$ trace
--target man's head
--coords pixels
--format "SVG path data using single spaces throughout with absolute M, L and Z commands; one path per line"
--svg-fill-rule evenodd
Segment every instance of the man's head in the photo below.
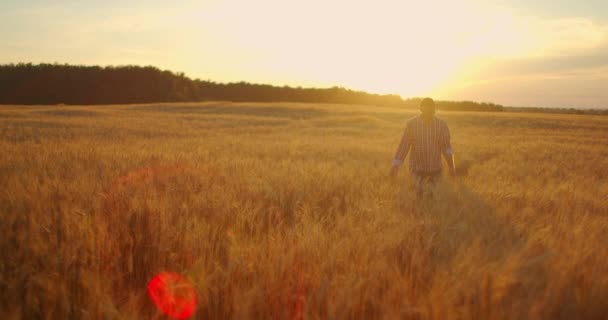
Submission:
M 430 98 L 425 98 L 421 101 L 420 105 L 420 109 L 422 114 L 422 117 L 426 119 L 430 119 L 434 116 L 435 112 L 435 105 L 434 101 Z

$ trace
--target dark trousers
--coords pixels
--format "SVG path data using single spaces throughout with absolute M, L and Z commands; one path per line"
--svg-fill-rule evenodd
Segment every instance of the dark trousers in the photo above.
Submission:
M 429 172 L 412 172 L 413 180 L 416 191 L 417 199 L 419 200 L 423 198 L 426 190 L 427 192 L 435 183 L 441 179 L 442 173 L 439 169 L 439 171 Z

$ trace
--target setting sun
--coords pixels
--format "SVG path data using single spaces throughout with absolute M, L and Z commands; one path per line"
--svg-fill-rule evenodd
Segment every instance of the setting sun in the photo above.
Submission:
M 310 1 L 296 5 L 282 1 L 267 0 L 253 3 L 237 3 L 233 1 L 222 1 L 201 9 L 192 19 L 202 26 L 222 31 L 220 37 L 227 43 L 239 44 L 241 48 L 234 48 L 250 61 L 253 77 L 262 81 L 298 83 L 303 80 L 311 84 L 339 84 L 375 92 L 399 93 L 405 96 L 433 94 L 441 94 L 443 89 L 456 79 L 472 59 L 488 56 L 510 57 L 531 54 L 543 48 L 514 17 L 494 7 L 474 6 L 467 4 L 390 1 L 353 3 L 345 1 Z

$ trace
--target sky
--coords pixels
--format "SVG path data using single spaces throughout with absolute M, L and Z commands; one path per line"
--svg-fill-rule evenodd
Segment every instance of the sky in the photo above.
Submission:
M 145 1 L 1 0 L 0 12 L 0 64 L 22 62 L 97 65 L 148 65 L 183 73 L 190 77 L 221 82 L 242 81 L 308 87 L 338 86 L 378 93 L 395 93 L 405 98 L 425 96 L 446 100 L 467 100 L 492 102 L 513 106 L 608 108 L 608 1 L 598 0 L 577 1 L 555 0 L 501 0 L 421 1 L 399 0 L 261 0 Z

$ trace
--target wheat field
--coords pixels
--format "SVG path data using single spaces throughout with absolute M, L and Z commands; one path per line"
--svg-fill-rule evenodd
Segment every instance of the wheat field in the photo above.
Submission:
M 389 168 L 406 120 L 419 113 L 415 110 L 347 105 L 209 102 L 205 103 L 95 106 L 0 106 L 0 317 L 4 319 L 164 319 L 147 297 L 146 284 L 159 271 L 179 272 L 192 280 L 199 298 L 194 319 L 608 319 L 608 117 L 519 113 L 439 112 L 450 127 L 458 175 L 444 178 L 418 201 L 405 166 L 394 181 L 388 178 Z

